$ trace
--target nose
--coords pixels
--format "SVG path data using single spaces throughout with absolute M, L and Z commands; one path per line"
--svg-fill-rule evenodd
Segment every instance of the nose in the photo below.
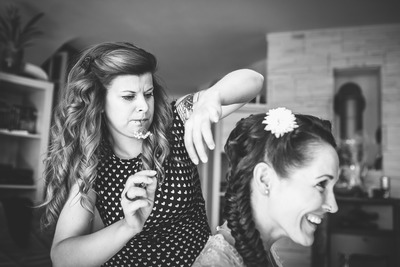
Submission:
M 149 107 L 145 97 L 143 94 L 139 94 L 137 97 L 135 104 L 136 104 L 136 110 L 139 112 L 143 112 L 143 113 L 147 111 Z
M 327 212 L 332 213 L 336 213 L 338 210 L 338 206 L 334 195 L 333 192 L 332 193 L 328 195 L 326 200 L 323 206 L 323 207 Z

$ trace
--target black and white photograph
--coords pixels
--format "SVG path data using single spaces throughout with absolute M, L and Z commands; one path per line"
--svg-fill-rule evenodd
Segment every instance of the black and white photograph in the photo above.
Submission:
M 93 266 L 210 267 L 400 267 L 400 2 L 396 0 L 304 1 L 274 0 L 1 0 L 0 5 L 0 267 L 89 267 Z

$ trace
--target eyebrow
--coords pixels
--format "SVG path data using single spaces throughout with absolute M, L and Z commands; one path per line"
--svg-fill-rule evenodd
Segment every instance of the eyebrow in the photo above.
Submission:
M 334 176 L 333 175 L 325 174 L 324 175 L 318 176 L 317 179 L 325 177 L 327 177 L 331 180 L 334 180 Z
M 137 91 L 131 90 L 127 89 L 129 90 L 124 90 L 121 92 L 135 93 L 139 93 Z M 148 92 L 149 91 L 154 90 L 154 87 L 151 87 L 145 90 L 144 91 L 144 92 Z

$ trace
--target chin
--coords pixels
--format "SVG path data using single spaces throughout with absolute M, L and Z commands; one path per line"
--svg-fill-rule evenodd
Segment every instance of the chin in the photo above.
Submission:
M 312 236 L 305 235 L 307 236 L 305 236 L 300 240 L 299 241 L 301 242 L 296 242 L 295 240 L 295 242 L 303 246 L 307 247 L 311 246 L 314 242 L 314 238 L 313 234 Z

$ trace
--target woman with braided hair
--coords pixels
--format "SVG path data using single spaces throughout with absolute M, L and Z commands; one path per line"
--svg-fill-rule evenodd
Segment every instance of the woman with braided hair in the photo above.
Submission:
M 228 138 L 225 148 L 229 163 L 229 170 L 227 176 L 228 185 L 225 198 L 224 216 L 227 222 L 217 229 L 217 234 L 209 238 L 208 242 L 193 266 L 234 266 L 238 267 L 282 266 L 273 248 L 274 242 L 281 238 L 286 237 L 303 246 L 310 246 L 314 240 L 314 233 L 326 213 L 335 213 L 338 209 L 333 190 L 339 174 L 339 160 L 335 149 L 336 145 L 332 132 L 330 122 L 308 115 L 294 114 L 286 108 L 276 108 L 265 114 L 252 115 L 238 122 Z
M 85 49 L 69 73 L 65 94 L 56 110 L 45 174 L 47 187 L 43 225 L 56 229 L 51 250 L 51 257 L 54 266 L 191 266 L 206 243 L 210 235 L 197 167 L 199 160 L 207 161 L 206 150 L 215 147 L 210 126 L 215 123 L 256 96 L 262 88 L 263 76 L 252 70 L 244 69 L 231 72 L 209 88 L 194 94 L 190 94 L 170 103 L 156 76 L 157 61 L 154 55 L 130 43 L 122 42 L 105 42 Z

